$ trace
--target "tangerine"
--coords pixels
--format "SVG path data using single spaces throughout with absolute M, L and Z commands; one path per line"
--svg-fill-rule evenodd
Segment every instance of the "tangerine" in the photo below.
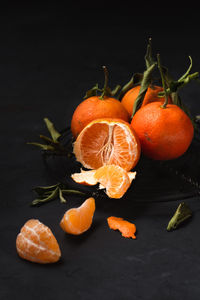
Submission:
M 121 119 L 128 122 L 129 120 L 129 116 L 126 110 L 119 100 L 116 99 L 111 97 L 107 97 L 107 96 L 102 99 L 98 96 L 93 96 L 88 98 L 79 104 L 75 110 L 72 117 L 71 124 L 71 130 L 74 137 L 75 139 L 87 124 L 96 119 L 103 118 L 116 118 Z
M 129 123 L 126 122 L 119 119 L 107 118 L 102 119 L 98 119 L 91 122 L 85 127 L 79 135 L 74 144 L 73 149 L 75 155 L 77 160 L 87 169 L 97 169 L 104 165 L 108 165 L 112 164 L 120 166 L 127 171 L 129 171 L 134 167 L 135 167 L 140 157 L 140 143 L 138 138 L 135 132 L 132 128 Z
M 165 108 L 158 102 L 154 102 L 146 105 L 137 111 L 132 120 L 131 125 L 137 134 L 139 138 L 141 144 L 141 148 L 144 154 L 149 157 L 156 160 L 169 160 L 177 158 L 184 154 L 186 152 L 192 141 L 194 133 L 194 128 L 192 123 L 190 119 L 187 115 L 181 108 L 176 105 L 172 104 L 167 104 Z

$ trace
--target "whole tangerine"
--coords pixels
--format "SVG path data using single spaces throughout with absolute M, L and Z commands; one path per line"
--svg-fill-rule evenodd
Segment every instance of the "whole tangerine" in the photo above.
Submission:
M 79 104 L 75 110 L 72 117 L 71 124 L 71 130 L 74 137 L 75 139 L 87 124 L 88 125 L 91 121 L 102 118 L 115 118 L 123 120 L 127 122 L 129 121 L 129 116 L 126 110 L 119 100 L 116 99 L 111 97 L 105 96 L 104 96 L 102 100 L 100 96 L 93 96 L 88 98 Z
M 176 105 L 172 104 L 167 104 L 166 107 L 163 107 L 160 102 L 152 102 L 139 109 L 132 118 L 131 125 L 137 134 L 141 144 L 141 148 L 144 155 L 156 160 L 169 160 L 177 158 L 184 154 L 186 152 L 192 141 L 194 133 L 194 128 L 192 123 L 190 119 L 187 115 L 181 108 Z

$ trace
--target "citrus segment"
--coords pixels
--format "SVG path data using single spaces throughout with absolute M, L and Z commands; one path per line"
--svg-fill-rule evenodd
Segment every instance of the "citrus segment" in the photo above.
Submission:
M 40 220 L 32 219 L 25 223 L 17 237 L 16 241 L 16 245 L 17 251 L 20 257 L 27 260 L 34 262 L 46 264 L 44 263 L 53 263 L 58 261 L 61 255 L 61 252 L 59 246 L 55 237 L 50 229 L 39 221 Z
M 81 172 L 79 173 L 75 173 L 71 175 L 72 179 L 77 183 L 78 183 L 85 185 L 96 185 L 98 183 L 94 176 L 95 170 L 86 171 L 82 169 L 81 168 Z
M 120 198 L 124 195 L 131 184 L 131 182 L 135 176 L 136 172 L 135 171 L 129 179 L 129 176 L 126 170 L 125 170 L 119 166 L 113 165 L 108 165 L 104 166 L 100 167 L 102 168 L 97 169 L 94 175 L 94 176 L 100 184 L 102 189 L 103 186 L 106 190 L 106 194 L 111 198 Z
M 131 223 L 127 221 L 122 218 L 112 216 L 108 218 L 107 219 L 108 224 L 110 228 L 110 229 L 117 230 L 119 230 L 122 234 L 123 237 L 127 238 L 131 238 L 136 239 L 135 232 L 136 232 L 136 228 L 135 224 Z
M 88 230 L 91 226 L 93 220 L 93 216 L 95 211 L 95 199 L 91 197 L 86 200 L 85 201 L 80 207 L 76 208 L 69 209 L 64 215 L 60 223 L 61 228 L 66 232 L 74 235 L 78 235 L 83 233 Z
M 97 169 L 102 166 L 105 165 L 113 164 L 121 166 L 124 169 L 128 171 L 132 169 L 137 163 L 139 159 L 140 155 L 140 144 L 136 134 L 129 124 L 127 122 L 117 119 L 106 118 L 108 119 L 101 119 L 95 120 L 90 123 L 82 130 L 74 144 L 74 148 L 73 148 L 77 161 L 81 162 L 83 166 L 89 169 Z

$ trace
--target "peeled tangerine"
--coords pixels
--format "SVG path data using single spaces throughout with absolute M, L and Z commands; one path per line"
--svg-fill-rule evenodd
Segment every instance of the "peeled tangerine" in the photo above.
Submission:
M 43 264 L 56 262 L 60 259 L 61 253 L 59 246 L 55 237 L 50 229 L 46 226 L 36 219 L 30 219 L 25 223 L 17 237 L 16 242 L 16 248 L 18 253 L 21 258 L 34 262 Z
M 133 179 L 135 179 L 136 173 L 137 172 L 128 172 L 121 167 L 116 165 L 104 165 L 96 170 L 92 170 L 88 171 L 81 170 L 81 173 L 76 173 L 71 175 L 72 179 L 76 182 L 82 184 L 91 185 L 95 185 L 99 182 L 99 188 L 102 189 L 106 189 L 106 194 L 111 198 L 120 198 L 125 194 L 127 190 L 130 186 Z
M 60 223 L 61 228 L 66 232 L 70 234 L 77 235 L 79 235 L 83 233 L 88 230 L 91 226 L 93 220 L 93 216 L 95 211 L 95 199 L 91 197 L 86 200 L 85 201 L 80 207 L 67 210 L 62 219 Z

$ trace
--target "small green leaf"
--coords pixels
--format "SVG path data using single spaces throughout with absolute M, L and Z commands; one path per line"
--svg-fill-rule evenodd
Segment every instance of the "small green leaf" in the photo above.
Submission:
M 56 185 L 48 186 L 38 186 L 33 188 L 33 192 L 34 191 L 39 195 L 41 196 L 42 195 L 50 192 L 54 190 L 58 185 L 59 184 L 54 184 Z
M 60 202 L 62 203 L 66 203 L 66 200 L 63 196 L 62 191 L 59 187 L 59 194 Z
M 120 91 L 121 87 L 122 86 L 118 85 L 111 91 L 111 94 L 113 97 Z
M 50 138 L 43 135 L 40 135 L 40 138 L 46 142 L 46 143 L 54 146 L 54 145 L 58 143 L 57 141 L 54 141 Z
M 129 82 L 124 85 L 121 90 L 118 98 L 119 98 L 120 101 L 126 93 L 132 88 L 135 86 L 140 84 L 142 80 L 143 76 L 143 74 L 139 73 L 135 73 L 131 78 Z
M 86 99 L 90 97 L 95 96 L 97 95 L 97 91 L 99 91 L 98 82 L 96 85 L 86 92 L 86 93 L 83 99 Z
M 149 37 L 146 53 L 145 55 L 146 69 L 149 69 L 155 62 L 152 56 L 152 42 L 151 44 L 152 39 L 150 38 Z
M 188 205 L 186 203 L 182 202 L 178 207 L 174 215 L 169 222 L 167 227 L 167 231 L 175 230 L 179 225 L 187 219 L 191 217 L 192 216 L 192 212 Z
M 43 150 L 48 151 L 54 151 L 54 147 L 50 145 L 47 145 L 34 142 L 29 142 L 26 144 L 33 145 L 39 147 Z
M 152 73 L 154 70 L 157 64 L 156 62 L 152 65 L 144 72 L 143 77 L 141 84 L 140 90 L 137 98 L 134 103 L 133 110 L 131 118 L 133 118 L 133 117 L 136 112 L 140 107 L 141 105 L 147 90 L 151 82 L 151 79 Z
M 85 193 L 77 190 L 67 189 L 62 189 L 62 193 L 70 194 L 85 195 Z
M 57 186 L 56 189 L 52 191 L 52 192 L 48 197 L 44 198 L 41 199 L 41 198 L 36 199 L 32 201 L 32 205 L 42 204 L 43 203 L 53 200 L 58 197 L 59 188 Z
M 47 118 L 44 118 L 44 121 L 51 136 L 54 142 L 56 142 L 61 135 L 55 128 L 53 123 Z

